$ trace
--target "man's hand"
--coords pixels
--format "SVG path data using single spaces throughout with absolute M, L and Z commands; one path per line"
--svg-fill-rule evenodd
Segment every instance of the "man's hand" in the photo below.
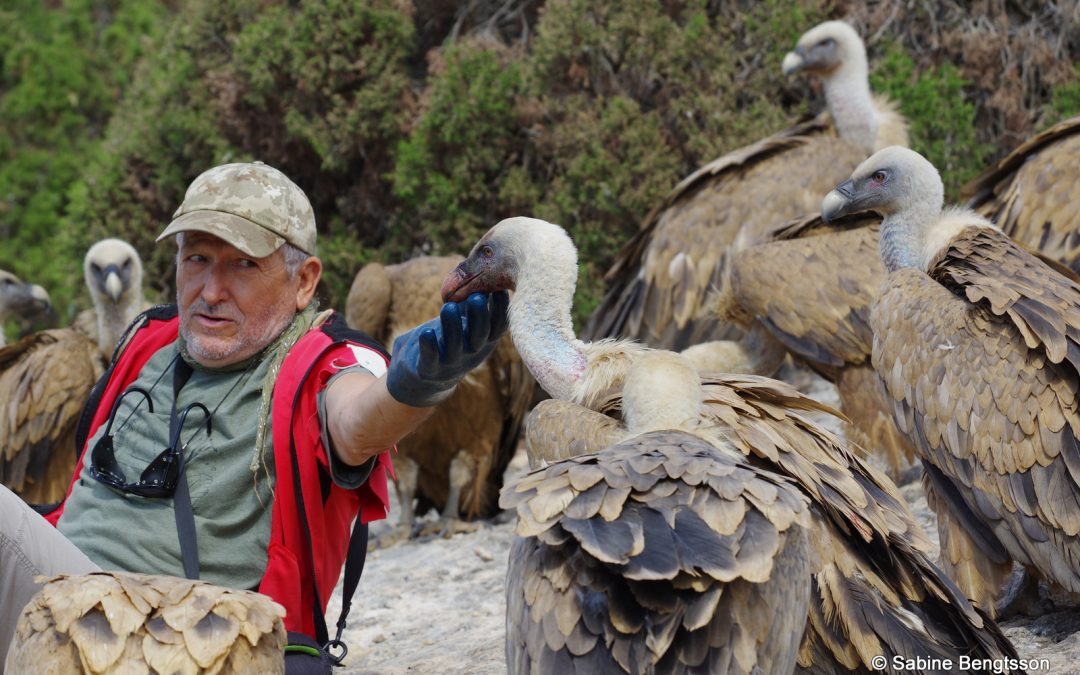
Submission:
M 402 335 L 395 340 L 391 362 L 387 375 L 387 389 L 397 401 L 413 407 L 425 407 L 435 405 L 449 397 L 457 383 L 471 370 L 479 365 L 495 347 L 507 327 L 508 294 L 504 291 L 491 294 L 475 293 L 463 302 L 444 304 L 439 318 L 431 320 Z

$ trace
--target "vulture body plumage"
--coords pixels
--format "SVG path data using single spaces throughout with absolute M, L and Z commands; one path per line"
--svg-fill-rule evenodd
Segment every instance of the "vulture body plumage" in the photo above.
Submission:
M 95 340 L 75 327 L 40 331 L 0 350 L 0 481 L 29 503 L 46 504 L 59 501 L 66 493 L 73 475 L 77 456 L 75 437 L 79 416 L 93 386 L 103 373 L 124 330 L 134 319 L 143 305 L 141 261 L 132 246 L 118 240 L 107 238 L 89 249 L 84 262 L 84 274 L 96 312 Z
M 448 400 L 439 405 L 431 417 L 398 443 L 394 461 L 401 507 L 401 525 L 411 529 L 414 519 L 413 497 L 418 497 L 420 504 L 434 506 L 448 519 L 492 517 L 497 511 L 497 497 L 505 470 L 515 450 L 522 423 L 532 394 L 533 381 L 507 335 L 488 359 L 463 380 Z M 439 286 L 447 273 L 462 259 L 458 257 L 420 257 L 395 265 L 368 264 L 356 275 L 346 303 L 346 319 L 350 326 L 365 331 L 389 347 L 397 336 L 440 314 Z
M 510 673 L 707 672 L 730 673 L 793 671 L 810 600 L 810 579 L 819 566 L 811 543 L 809 501 L 789 480 L 752 466 L 719 428 L 698 424 L 703 399 L 696 370 L 673 353 L 644 353 L 627 374 L 623 410 L 626 421 L 597 453 L 579 455 L 528 475 L 503 491 L 502 506 L 516 508 L 519 518 L 507 576 L 507 664 Z M 599 414 L 564 401 L 549 400 L 538 407 L 557 406 L 564 421 L 570 424 Z M 545 456 L 560 452 L 562 443 L 554 442 L 530 453 Z M 656 406 L 658 389 L 663 397 L 663 406 Z
M 966 186 L 962 192 L 968 206 L 994 222 L 1010 237 L 1080 272 L 1080 170 L 1075 159 L 1080 155 L 1080 115 L 1063 121 L 1029 139 Z
M 889 102 L 870 95 L 865 47 L 853 28 L 843 22 L 833 21 L 819 25 L 804 34 L 784 62 L 785 74 L 801 70 L 821 74 L 829 112 L 714 160 L 682 181 L 645 220 L 641 229 L 620 252 L 606 277 L 610 287 L 584 331 L 588 338 L 631 336 L 651 345 L 678 350 L 704 341 L 737 337 L 739 331 L 712 318 L 706 308 L 709 289 L 723 289 L 730 246 L 738 239 L 742 246 L 752 245 L 766 229 L 817 210 L 821 196 L 877 147 L 907 142 L 906 125 Z
M 60 575 L 48 580 L 21 613 L 7 662 L 11 673 L 145 675 L 152 673 L 214 674 L 225 673 L 267 674 L 284 672 L 286 633 L 282 619 L 286 610 L 266 596 L 253 592 L 223 588 L 200 581 L 170 577 L 118 572 L 97 572 L 84 575 Z
M 807 617 L 788 631 L 806 626 L 798 657 L 800 667 L 823 672 L 868 670 L 874 656 L 916 653 L 958 658 L 960 653 L 1007 657 L 1016 653 L 991 620 L 969 603 L 956 586 L 925 557 L 929 544 L 889 479 L 854 455 L 841 440 L 803 416 L 799 410 L 830 411 L 783 383 L 763 377 L 710 374 L 698 377 L 702 400 L 698 418 L 684 423 L 719 429 L 744 462 L 794 485 L 810 502 L 812 534 L 821 565 L 813 580 Z M 531 451 L 555 447 L 550 459 L 572 456 L 571 445 L 584 452 L 603 448 L 618 431 L 611 423 L 575 439 L 575 430 L 600 414 L 626 410 L 626 380 L 636 363 L 656 352 L 626 339 L 584 343 L 574 337 L 570 312 L 577 273 L 576 250 L 561 227 L 531 218 L 515 218 L 502 221 L 480 240 L 469 257 L 443 283 L 444 298 L 456 299 L 476 290 L 512 289 L 509 326 L 522 357 L 542 387 L 563 407 L 555 414 L 534 413 L 531 421 L 554 420 L 553 428 L 526 432 Z M 592 618 L 621 610 L 598 602 L 583 606 L 577 596 L 563 596 L 559 606 L 553 596 L 535 600 L 531 621 L 555 607 L 564 619 L 576 612 L 592 613 Z M 536 524 L 544 524 L 578 499 L 570 490 L 554 500 L 544 499 L 543 514 L 532 511 Z M 646 498 L 645 503 L 666 504 L 659 510 L 670 526 L 679 510 L 676 504 Z M 559 639 L 557 635 L 525 628 L 526 651 L 532 650 L 531 639 Z M 566 402 L 586 407 L 592 415 L 577 423 Z M 609 523 L 623 512 L 617 507 L 628 502 L 617 500 L 603 518 Z M 661 405 L 668 397 L 662 387 L 644 397 Z M 637 467 L 645 486 L 655 481 L 644 463 Z M 542 630 L 574 628 L 571 622 L 555 625 L 542 618 Z M 572 567 L 553 569 L 552 574 L 572 575 Z M 663 459 L 660 477 L 674 475 Z
M 868 159 L 822 203 L 825 217 L 872 208 L 883 215 L 880 252 L 889 276 L 869 316 L 874 336 L 872 363 L 890 393 L 898 426 L 912 437 L 925 468 L 924 483 L 938 518 L 943 564 L 966 594 L 992 612 L 1014 561 L 1072 592 L 1080 592 L 1080 464 L 1078 392 L 1080 381 L 1080 285 L 1027 252 L 982 217 L 966 209 L 943 211 L 943 185 L 936 169 L 917 153 L 901 148 L 887 148 Z

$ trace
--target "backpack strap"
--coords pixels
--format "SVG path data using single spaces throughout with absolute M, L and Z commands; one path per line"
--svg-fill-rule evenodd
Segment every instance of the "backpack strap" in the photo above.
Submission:
M 315 560 L 313 544 L 302 487 L 298 455 L 293 436 L 290 432 L 290 458 L 296 504 L 312 571 L 313 609 L 316 639 L 335 665 L 340 664 L 348 652 L 347 645 L 341 640 L 354 595 L 365 564 L 368 539 L 368 524 L 362 522 L 358 514 L 353 526 L 344 566 L 342 608 L 336 625 L 337 631 L 334 639 L 330 640 L 315 574 Z M 361 331 L 349 328 L 340 314 L 334 313 L 317 328 L 332 340 L 325 350 L 349 342 L 372 348 L 389 360 L 389 355 L 380 343 Z M 293 408 L 297 407 L 302 389 L 318 359 L 314 359 L 304 374 L 294 395 Z M 341 650 L 335 654 L 330 650 Z

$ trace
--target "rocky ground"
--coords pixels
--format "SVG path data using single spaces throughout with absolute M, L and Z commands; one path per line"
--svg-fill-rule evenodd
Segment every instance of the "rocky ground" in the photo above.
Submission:
M 350 649 L 343 672 L 352 675 L 381 673 L 484 674 L 504 673 L 504 580 L 514 523 L 506 512 L 492 522 L 480 523 L 477 530 L 448 538 L 432 537 L 407 541 L 370 552 L 344 638 Z M 1080 609 L 1050 613 L 1036 619 L 1014 618 L 1001 625 L 1024 659 L 1045 659 L 1047 667 L 1029 672 L 1080 675 Z M 919 521 L 936 541 L 934 517 L 927 507 L 918 479 L 901 486 L 901 490 Z M 835 391 L 829 383 L 802 371 L 790 373 L 799 387 L 818 400 L 836 404 Z M 508 482 L 528 469 L 521 451 L 507 471 Z M 332 625 L 340 608 L 340 587 L 331 602 L 328 618 Z M 387 523 L 377 523 L 371 528 L 374 537 L 387 530 Z

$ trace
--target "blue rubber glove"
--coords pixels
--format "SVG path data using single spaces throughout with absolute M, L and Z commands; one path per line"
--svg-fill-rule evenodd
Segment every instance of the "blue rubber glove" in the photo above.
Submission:
M 439 318 L 433 319 L 398 337 L 394 343 L 391 361 L 387 374 L 387 389 L 397 401 L 413 407 L 425 407 L 437 404 L 449 397 L 457 383 L 471 370 L 481 364 L 494 348 L 507 328 L 507 311 L 509 300 L 506 290 L 491 294 L 475 293 L 462 302 L 449 302 L 443 305 Z

